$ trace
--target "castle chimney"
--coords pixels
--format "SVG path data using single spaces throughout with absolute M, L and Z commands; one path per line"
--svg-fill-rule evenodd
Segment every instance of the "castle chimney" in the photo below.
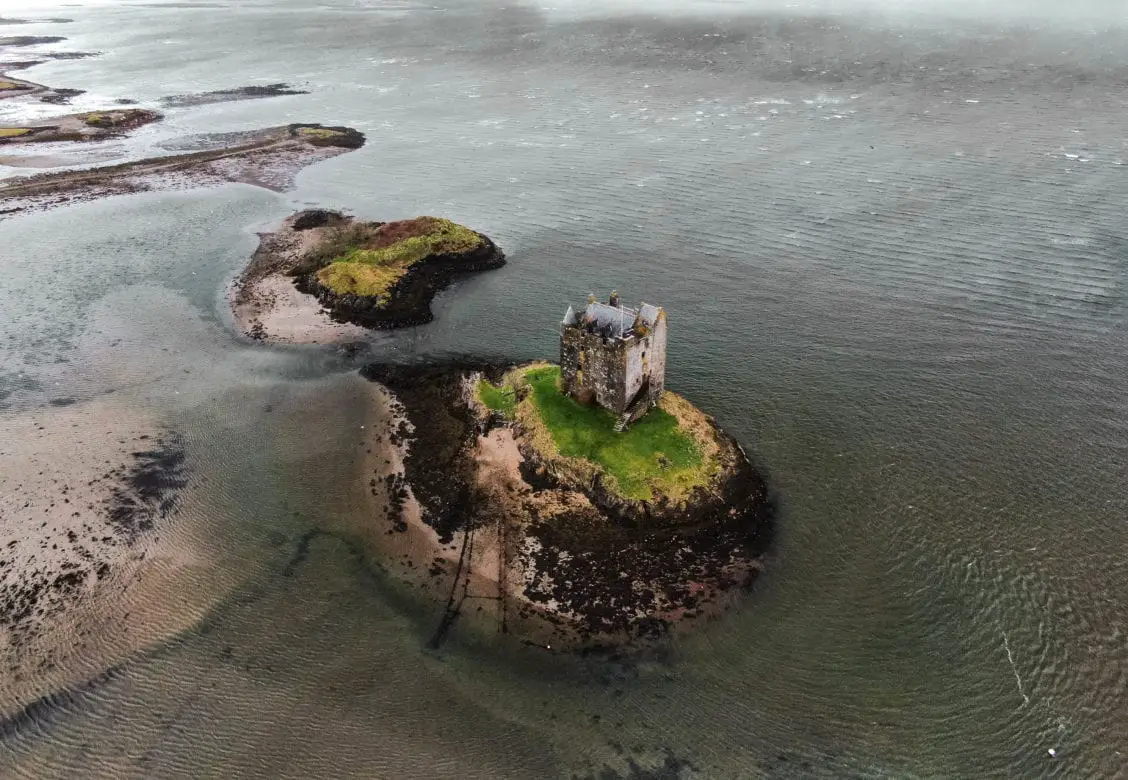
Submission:
M 609 300 L 609 305 L 613 307 L 618 307 L 620 304 L 620 298 L 618 292 L 613 290 L 610 295 Z

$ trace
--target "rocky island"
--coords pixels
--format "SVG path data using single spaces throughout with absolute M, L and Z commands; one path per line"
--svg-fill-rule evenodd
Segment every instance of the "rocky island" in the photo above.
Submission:
M 371 364 L 361 374 L 380 384 L 388 422 L 373 433 L 372 444 L 383 449 L 363 466 L 383 531 L 373 542 L 402 575 L 444 605 L 431 642 L 437 646 L 457 619 L 467 619 L 546 649 L 615 645 L 659 636 L 719 612 L 755 579 L 772 533 L 772 511 L 765 484 L 739 445 L 709 417 L 680 396 L 664 390 L 665 313 L 656 306 L 627 307 L 591 303 L 581 316 L 570 310 L 562 324 L 561 365 L 542 363 L 507 366 L 472 361 L 441 365 Z
M 337 212 L 317 209 L 300 212 L 287 219 L 278 231 L 260 234 L 260 247 L 230 292 L 237 328 L 256 340 L 320 344 L 362 337 L 365 328 L 395 328 L 426 323 L 434 319 L 429 305 L 435 294 L 459 275 L 500 267 L 505 263 L 504 253 L 487 236 L 446 219 L 426 216 L 391 222 L 364 222 Z

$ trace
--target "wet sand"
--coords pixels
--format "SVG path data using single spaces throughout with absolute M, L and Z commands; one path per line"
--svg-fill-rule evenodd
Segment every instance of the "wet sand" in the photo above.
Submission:
M 0 417 L 0 590 L 3 600 L 0 622 L 0 658 L 6 670 L 0 690 L 0 712 L 8 715 L 49 692 L 84 681 L 150 641 L 188 625 L 201 608 L 190 592 L 181 591 L 181 581 L 204 564 L 194 550 L 176 543 L 168 531 L 177 514 L 182 490 L 189 482 L 186 450 L 179 438 L 146 415 L 106 400 L 83 404 L 63 405 Z
M 247 267 L 227 291 L 237 331 L 251 339 L 274 343 L 335 344 L 363 341 L 372 338 L 371 331 L 358 325 L 334 322 L 316 297 L 299 291 L 285 271 L 319 240 L 319 231 L 282 229 L 271 233 L 259 233 L 260 244 Z M 286 228 L 292 225 L 292 218 L 286 221 Z

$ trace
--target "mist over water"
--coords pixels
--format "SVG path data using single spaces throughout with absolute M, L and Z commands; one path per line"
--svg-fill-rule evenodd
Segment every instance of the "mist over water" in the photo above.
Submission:
M 0 415 L 33 418 L 64 394 L 82 404 L 109 399 L 180 432 L 191 454 L 191 496 L 173 520 L 199 562 L 185 603 L 168 596 L 167 612 L 188 616 L 86 686 L 72 686 L 4 735 L 0 774 L 16 777 L 322 776 L 545 777 L 1114 776 L 1125 767 L 1128 498 L 1128 235 L 1125 231 L 1128 44 L 1122 3 L 811 2 L 807 3 L 248 3 L 111 3 L 5 8 L 4 16 L 72 16 L 73 24 L 0 27 L 0 34 L 66 34 L 62 48 L 104 52 L 95 59 L 47 62 L 20 75 L 56 86 L 86 89 L 89 103 L 125 96 L 150 106 L 165 96 L 284 81 L 311 94 L 167 110 L 167 120 L 110 149 L 135 158 L 177 146 L 183 136 L 306 121 L 353 125 L 369 135 L 364 149 L 312 166 L 285 195 L 248 187 L 130 196 L 0 221 Z M 781 503 L 777 546 L 758 585 L 731 614 L 658 653 L 618 660 L 532 655 L 466 630 L 436 654 L 423 649 L 438 612 L 403 590 L 364 549 L 363 484 L 350 478 L 369 390 L 345 359 L 313 349 L 274 349 L 244 344 L 232 332 L 222 291 L 256 246 L 254 232 L 312 204 L 380 220 L 439 213 L 488 233 L 509 255 L 506 268 L 461 282 L 438 300 L 434 324 L 374 339 L 374 354 L 423 357 L 465 353 L 522 359 L 554 356 L 558 317 L 591 290 L 659 302 L 671 316 L 669 385 L 715 416 L 763 466 Z M 28 115 L 29 108 L 0 104 L 0 122 Z

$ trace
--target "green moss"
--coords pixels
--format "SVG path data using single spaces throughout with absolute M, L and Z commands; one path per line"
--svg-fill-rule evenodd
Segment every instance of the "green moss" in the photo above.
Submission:
M 711 464 L 706 463 L 691 435 L 680 429 L 677 418 L 660 408 L 653 409 L 623 433 L 614 431 L 616 416 L 601 407 L 583 406 L 559 390 L 560 369 L 556 365 L 529 369 L 523 376 L 531 389 L 529 397 L 540 421 L 546 427 L 561 457 L 586 459 L 609 476 L 620 494 L 629 499 L 649 500 L 661 495 L 685 495 L 695 486 L 707 484 L 712 471 Z
M 78 116 L 82 121 L 89 126 L 96 127 L 107 127 L 114 124 L 113 114 L 100 112 L 89 112 Z
M 31 129 L 27 128 L 0 127 L 0 138 L 12 138 L 26 135 L 32 133 Z
M 365 245 L 345 249 L 335 237 L 329 240 L 344 253 L 333 258 L 318 273 L 318 280 L 336 294 L 385 295 L 411 265 L 431 255 L 468 252 L 479 246 L 482 237 L 466 227 L 445 219 L 430 217 L 421 217 L 416 219 L 384 225 L 374 232 L 364 229 L 342 230 L 341 235 L 353 235 Z M 370 273 L 363 272 L 360 267 L 372 268 Z M 337 266 L 349 266 L 341 270 Z
M 412 237 L 395 243 L 390 246 L 378 249 L 354 249 L 335 262 L 352 262 L 383 266 L 394 265 L 410 265 L 432 253 L 431 248 L 431 241 L 426 237 Z
M 337 262 L 357 262 L 375 265 L 410 265 L 432 254 L 455 253 L 467 252 L 477 247 L 481 240 L 478 234 L 466 227 L 445 219 L 427 218 L 430 222 L 428 233 L 405 238 L 390 245 L 376 249 L 353 249 Z
M 405 271 L 401 268 L 388 268 L 353 262 L 337 262 L 323 268 L 316 274 L 319 281 L 337 294 L 349 294 L 372 297 L 385 295 Z
M 327 139 L 341 137 L 345 135 L 344 133 L 326 128 L 306 127 L 301 127 L 296 130 L 298 135 L 304 136 L 312 138 Z
M 26 86 L 18 83 L 0 80 L 0 90 L 8 90 L 24 88 Z
M 498 387 L 483 378 L 478 384 L 477 391 L 478 399 L 490 410 L 500 412 L 508 419 L 513 419 L 516 408 L 516 393 L 514 388 L 507 386 Z

